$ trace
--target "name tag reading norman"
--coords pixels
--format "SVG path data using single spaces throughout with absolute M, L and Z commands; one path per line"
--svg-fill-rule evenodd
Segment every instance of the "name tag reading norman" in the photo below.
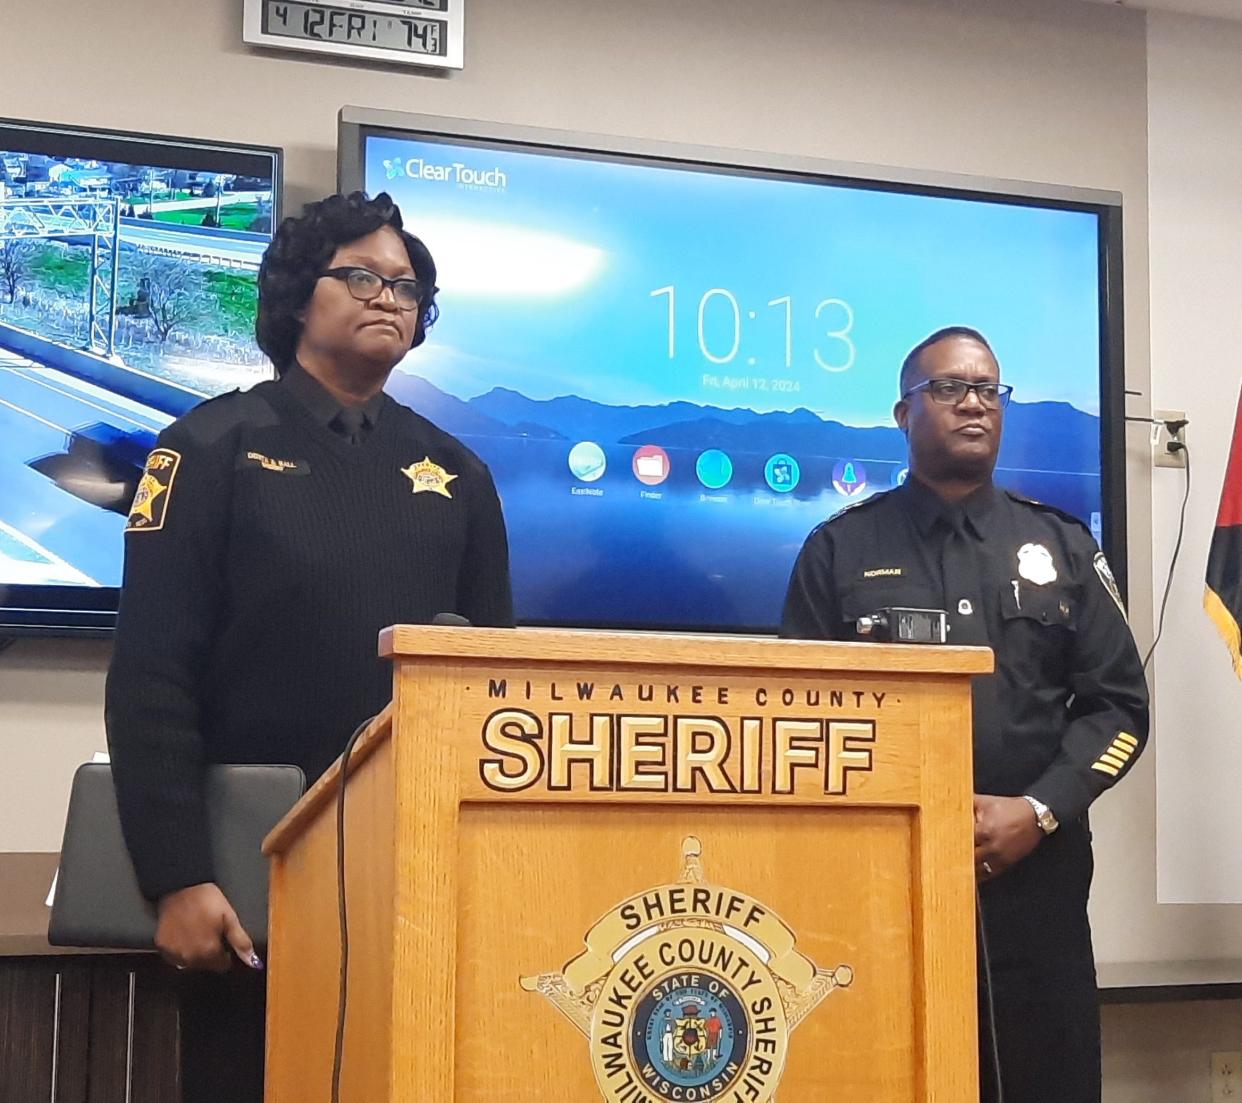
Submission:
M 517 793 L 537 788 L 551 792 L 620 792 L 806 795 L 809 789 L 827 796 L 847 796 L 852 776 L 872 772 L 878 721 L 889 694 L 870 690 L 767 686 L 748 687 L 662 684 L 533 683 L 491 678 L 486 689 L 492 711 L 481 721 L 479 777 L 494 792 Z

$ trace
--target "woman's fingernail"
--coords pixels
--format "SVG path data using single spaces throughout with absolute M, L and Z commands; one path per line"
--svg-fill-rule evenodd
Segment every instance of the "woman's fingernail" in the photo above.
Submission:
M 265 968 L 263 961 L 258 957 L 257 953 L 252 952 L 249 959 L 249 964 L 251 968 L 261 971 Z

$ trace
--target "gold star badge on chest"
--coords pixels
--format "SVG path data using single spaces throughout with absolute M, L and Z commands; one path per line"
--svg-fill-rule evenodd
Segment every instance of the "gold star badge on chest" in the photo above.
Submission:
M 429 456 L 425 456 L 423 460 L 400 470 L 411 480 L 413 493 L 432 492 L 451 499 L 452 495 L 448 488 L 448 484 L 457 478 L 457 475 L 448 473 L 444 468 L 430 460 Z

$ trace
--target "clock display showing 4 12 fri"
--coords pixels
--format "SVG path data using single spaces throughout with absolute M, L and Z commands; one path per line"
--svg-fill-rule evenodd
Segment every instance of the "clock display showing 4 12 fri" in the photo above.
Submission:
M 463 68 L 463 0 L 244 0 L 243 40 L 251 44 L 375 61 L 444 68 Z

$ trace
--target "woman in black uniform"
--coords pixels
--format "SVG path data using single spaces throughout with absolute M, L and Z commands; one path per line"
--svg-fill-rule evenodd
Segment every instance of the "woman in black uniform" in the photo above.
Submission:
M 337 757 L 354 727 L 383 707 L 391 693 L 389 665 L 377 657 L 377 633 L 392 623 L 424 623 L 447 611 L 484 626 L 512 625 L 507 539 L 500 504 L 488 468 L 460 442 L 382 392 L 393 366 L 422 342 L 437 316 L 434 260 L 385 193 L 329 197 L 280 225 L 260 267 L 257 335 L 279 378 L 205 402 L 164 430 L 148 460 L 126 528 L 126 562 L 120 614 L 107 688 L 107 729 L 123 826 L 143 892 L 158 905 L 157 945 L 167 961 L 186 971 L 182 1003 L 183 1099 L 244 1102 L 263 1098 L 263 965 L 214 878 L 203 803 L 202 770 L 209 763 L 294 763 L 313 781 Z

